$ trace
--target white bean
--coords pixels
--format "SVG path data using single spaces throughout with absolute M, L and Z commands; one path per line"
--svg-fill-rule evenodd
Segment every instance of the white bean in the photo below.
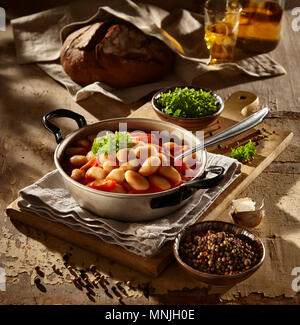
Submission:
M 162 150 L 164 149 L 160 146 L 156 144 L 152 143 L 150 145 L 155 147 L 157 151 L 158 152 L 164 151 Z
M 90 141 L 86 139 L 81 139 L 82 140 L 78 140 L 76 143 L 77 146 L 80 147 L 89 148 L 91 145 Z
M 102 166 L 103 169 L 108 173 L 109 173 L 114 169 L 116 168 L 116 164 L 109 160 L 108 160 L 104 162 Z
M 86 156 L 88 160 L 88 161 L 95 157 L 95 156 L 92 151 L 89 151 Z
M 94 166 L 90 168 L 89 168 L 87 172 L 86 173 L 86 177 L 92 180 L 96 180 L 103 179 L 105 178 L 107 174 L 103 168 L 99 166 Z
M 181 181 L 181 176 L 179 172 L 172 166 L 161 166 L 159 170 L 159 174 L 160 174 L 172 182 L 172 183 L 177 184 Z
M 161 190 L 167 190 L 171 188 L 171 185 L 167 179 L 160 175 L 156 174 L 149 176 L 149 179 L 150 183 L 156 187 Z
M 161 164 L 161 161 L 159 157 L 157 156 L 152 156 L 148 158 L 144 161 L 144 162 L 139 170 L 139 173 L 144 176 L 149 176 L 157 172 Z
M 111 191 L 111 192 L 116 193 L 120 193 L 124 194 L 127 193 L 123 186 L 120 184 L 116 184 L 115 186 Z
M 117 153 L 113 152 L 108 154 L 101 153 L 99 156 L 99 160 L 102 165 L 106 160 L 111 161 L 111 162 L 116 164 L 117 160 L 116 159 L 116 154 Z
M 174 149 L 176 145 L 174 142 L 166 142 L 165 144 L 164 142 L 162 146 L 164 150 L 165 151 L 168 153 L 169 153 L 174 150 Z
M 90 135 L 87 137 L 89 141 L 93 142 L 94 140 L 97 136 L 98 135 L 93 134 L 95 135 Z
M 138 147 L 146 145 L 146 143 L 135 138 L 136 139 L 132 139 L 133 148 L 136 149 Z
M 151 144 L 146 144 L 146 145 L 139 147 L 135 149 L 135 153 L 136 157 L 140 158 L 141 160 L 145 160 L 149 157 L 158 155 L 158 152 L 155 146 Z
M 73 167 L 80 167 L 87 163 L 88 160 L 86 156 L 82 155 L 75 155 L 70 158 L 70 162 Z
M 128 156 L 131 149 L 129 148 L 123 148 L 118 151 L 116 155 L 118 160 L 120 161 L 118 162 L 124 163 L 128 161 Z
M 84 175 L 84 171 L 83 171 L 80 169 L 73 169 L 71 174 L 71 178 L 77 181 L 81 181 L 83 179 Z
M 77 155 L 85 155 L 87 153 L 87 149 L 83 147 L 70 147 L 66 149 L 66 154 L 70 156 Z
M 168 158 L 165 154 L 160 152 L 159 155 L 158 153 L 160 160 L 161 158 L 161 165 L 164 166 L 169 166 L 170 164 L 170 157 Z
M 140 167 L 139 160 L 137 159 L 132 159 L 125 163 L 120 166 L 120 168 L 124 169 L 124 171 L 129 170 L 135 170 L 135 171 L 139 169 Z
M 119 183 L 123 183 L 125 180 L 125 173 L 123 169 L 121 168 L 116 168 L 118 169 L 113 169 L 107 176 L 106 178 L 112 179 L 118 182 Z
M 136 171 L 129 170 L 125 172 L 125 178 L 129 185 L 135 190 L 140 191 L 144 191 L 149 189 L 150 185 L 147 179 L 143 176 L 136 172 Z

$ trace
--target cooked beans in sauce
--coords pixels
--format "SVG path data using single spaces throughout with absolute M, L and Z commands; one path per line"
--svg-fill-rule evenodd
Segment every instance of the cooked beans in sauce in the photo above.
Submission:
M 128 136 L 130 140 L 128 147 L 117 149 L 113 152 L 97 151 L 93 150 L 95 142 L 98 138 L 94 135 L 78 140 L 65 151 L 65 158 L 62 165 L 66 173 L 73 179 L 78 182 L 91 188 L 109 192 L 128 194 L 134 194 L 153 193 L 168 190 L 192 179 L 198 172 L 197 166 L 189 162 L 195 162 L 194 156 L 186 159 L 178 164 L 174 162 L 174 157 L 178 154 L 190 148 L 186 145 L 181 145 L 174 142 L 164 142 L 154 135 L 149 133 L 128 132 Z

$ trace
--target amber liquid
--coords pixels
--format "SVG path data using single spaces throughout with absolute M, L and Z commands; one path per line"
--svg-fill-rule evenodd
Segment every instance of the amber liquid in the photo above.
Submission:
M 237 31 L 234 30 L 232 24 L 224 22 L 218 22 L 218 23 L 206 26 L 205 29 L 205 39 L 207 47 L 209 50 L 211 58 L 211 64 L 220 62 L 224 62 L 229 61 L 232 59 L 237 36 Z
M 246 0 L 242 0 L 240 1 L 243 6 L 243 10 L 241 14 L 240 19 L 237 43 L 237 47 L 248 53 L 264 53 L 273 50 L 279 42 L 283 10 L 278 3 L 271 1 L 256 3 Z

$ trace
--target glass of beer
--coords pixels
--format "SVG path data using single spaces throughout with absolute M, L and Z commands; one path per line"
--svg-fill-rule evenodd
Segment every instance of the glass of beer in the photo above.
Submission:
M 268 52 L 276 48 L 280 38 L 281 27 L 283 12 L 285 1 L 283 0 L 240 0 L 240 2 L 243 7 L 241 14 L 237 42 L 237 47 L 244 51 L 246 53 L 263 53 Z
M 232 61 L 234 57 L 234 51 L 237 39 L 240 15 L 242 8 L 238 1 L 222 0 L 210 0 L 206 2 L 204 9 L 205 13 L 205 39 L 206 45 L 210 53 L 210 64 L 213 64 Z

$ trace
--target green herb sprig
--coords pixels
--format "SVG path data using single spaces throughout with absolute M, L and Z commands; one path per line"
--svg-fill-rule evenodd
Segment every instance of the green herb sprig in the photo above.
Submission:
M 187 88 L 189 87 L 182 88 L 176 87 L 174 90 L 162 93 L 155 103 L 158 108 L 163 112 L 169 115 L 176 117 L 193 118 L 211 115 L 218 111 L 220 107 L 217 107 L 217 99 L 209 92 L 201 89 Z
M 252 157 L 256 155 L 256 148 L 254 143 L 250 140 L 246 145 L 240 146 L 237 148 L 232 150 L 231 154 L 232 158 L 236 159 L 241 162 L 245 162 L 249 161 Z
M 106 136 L 102 137 L 95 137 L 93 145 L 91 151 L 96 155 L 99 153 L 108 154 L 114 152 L 118 152 L 120 149 L 125 148 L 131 148 L 132 146 L 132 142 L 130 138 L 130 134 L 126 132 L 118 132 L 118 131 L 113 134 L 113 133 L 106 132 Z

